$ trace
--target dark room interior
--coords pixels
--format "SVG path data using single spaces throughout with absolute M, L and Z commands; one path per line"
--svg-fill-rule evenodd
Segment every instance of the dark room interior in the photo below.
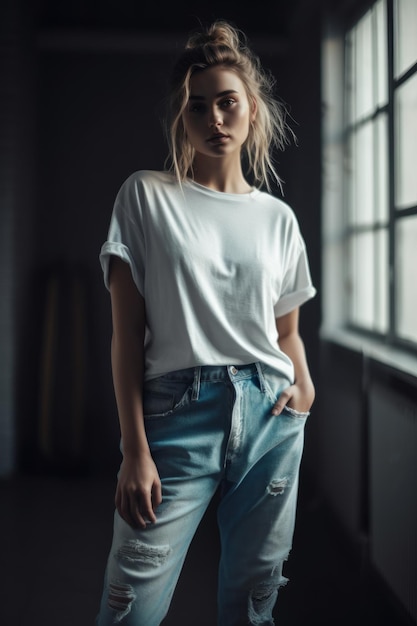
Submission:
M 332 257 L 333 244 L 354 233 L 354 226 L 340 227 L 333 216 L 346 210 L 346 160 L 342 152 L 347 132 L 344 128 L 343 74 L 349 52 L 344 47 L 369 11 L 376 29 L 382 15 L 388 36 L 387 57 L 377 64 L 388 68 L 388 103 L 378 103 L 369 120 L 394 117 L 400 90 L 410 85 L 412 116 L 417 120 L 417 49 L 409 45 L 411 61 L 395 74 L 392 59 L 402 0 L 277 0 L 247 4 L 235 2 L 188 3 L 184 1 L 160 5 L 129 0 L 54 2 L 47 0 L 4 0 L 0 6 L 0 217 L 0 464 L 2 595 L 0 624 L 6 626 L 93 626 L 100 600 L 103 570 L 111 537 L 114 493 L 120 458 L 119 431 L 110 364 L 111 310 L 98 258 L 118 188 L 130 173 L 140 169 L 162 169 L 167 153 L 161 126 L 167 75 L 189 32 L 217 18 L 229 19 L 246 33 L 256 53 L 277 79 L 277 90 L 288 108 L 290 125 L 297 138 L 277 158 L 285 201 L 296 211 L 306 243 L 317 296 L 302 308 L 300 323 L 317 395 L 307 424 L 294 545 L 284 573 L 291 581 L 280 593 L 274 616 L 279 626 L 414 626 L 417 616 L 417 330 L 396 304 L 400 292 L 407 311 L 417 299 L 416 263 L 401 275 L 415 278 L 408 288 L 388 286 L 387 321 L 356 306 L 350 318 L 344 304 L 354 291 L 341 256 Z M 195 537 L 165 626 L 216 626 L 216 568 L 219 549 L 213 501 Z M 416 233 L 417 197 L 414 176 L 400 199 L 398 168 L 392 155 L 397 123 L 388 121 L 386 169 L 389 183 L 387 232 L 394 231 L 398 206 Z M 413 21 L 403 27 L 417 39 L 417 2 L 407 1 Z M 395 236 L 387 245 L 387 257 L 396 259 L 397 271 L 405 257 L 395 252 Z M 357 260 L 357 281 L 367 262 Z M 383 217 L 369 231 L 385 228 Z M 377 289 L 373 297 L 375 311 L 380 311 Z M 367 118 L 361 118 L 357 128 L 365 128 Z

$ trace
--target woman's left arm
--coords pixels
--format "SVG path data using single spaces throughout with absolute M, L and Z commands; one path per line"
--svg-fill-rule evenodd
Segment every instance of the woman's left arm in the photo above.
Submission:
M 290 358 L 294 365 L 295 377 L 294 384 L 286 388 L 281 394 L 271 411 L 275 415 L 279 415 L 286 405 L 300 412 L 308 412 L 313 404 L 315 397 L 315 389 L 311 377 L 307 361 L 304 344 L 299 333 L 299 307 L 287 314 L 275 320 L 278 333 L 278 342 L 281 350 Z

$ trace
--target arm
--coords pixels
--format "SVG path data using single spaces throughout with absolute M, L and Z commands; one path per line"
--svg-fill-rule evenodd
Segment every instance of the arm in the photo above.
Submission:
M 315 389 L 310 374 L 308 366 L 303 342 L 299 334 L 299 308 L 296 309 L 276 320 L 276 325 L 279 337 L 278 338 L 280 348 L 292 361 L 294 365 L 295 377 L 294 384 L 290 386 L 282 392 L 279 399 L 273 408 L 272 412 L 276 415 L 280 414 L 286 404 L 298 411 L 305 412 L 309 411 L 314 400 L 315 396 Z
M 116 508 L 123 519 L 132 526 L 146 527 L 146 520 L 156 522 L 154 510 L 161 502 L 161 486 L 158 473 L 150 452 L 146 436 L 143 417 L 142 396 L 144 364 L 145 304 L 134 283 L 129 266 L 119 258 L 112 256 L 109 281 L 111 298 L 113 331 L 111 349 L 112 372 L 123 446 L 123 458 L 118 478 L 115 500 Z

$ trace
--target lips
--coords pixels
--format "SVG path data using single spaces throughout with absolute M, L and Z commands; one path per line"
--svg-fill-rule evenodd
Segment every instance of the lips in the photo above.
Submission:
M 225 134 L 221 133 L 216 133 L 208 138 L 207 142 L 216 142 L 228 139 L 229 136 Z

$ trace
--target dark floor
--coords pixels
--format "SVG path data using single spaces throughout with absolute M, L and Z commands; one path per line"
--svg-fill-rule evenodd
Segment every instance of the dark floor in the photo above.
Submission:
M 0 537 L 1 592 L 0 626 L 93 626 L 101 592 L 102 578 L 111 534 L 114 482 L 108 479 L 76 479 L 28 476 L 0 482 Z M 275 613 L 277 626 L 410 626 L 395 600 L 354 551 L 340 541 L 340 533 L 319 498 L 301 489 L 293 550 L 284 572 L 291 582 L 281 590 Z M 163 626 L 216 626 L 215 594 L 217 546 L 212 506 L 203 522 L 191 548 L 169 616 Z

